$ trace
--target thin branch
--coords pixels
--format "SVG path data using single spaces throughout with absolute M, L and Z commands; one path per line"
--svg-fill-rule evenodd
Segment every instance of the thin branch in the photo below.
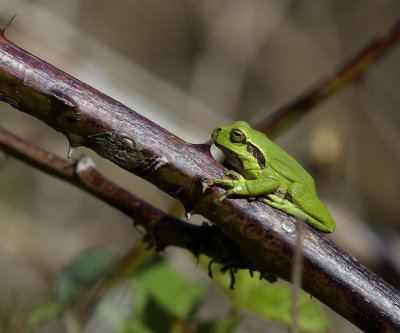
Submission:
M 212 158 L 208 146 L 190 144 L 180 139 L 127 107 L 21 49 L 0 35 L 0 99 L 20 110 L 32 115 L 65 134 L 72 146 L 85 145 L 125 169 L 151 182 L 182 202 L 187 210 L 205 216 L 233 238 L 239 247 L 242 258 L 247 258 L 247 267 L 263 272 L 267 272 L 286 279 L 290 278 L 290 265 L 295 246 L 295 218 L 260 202 L 249 202 L 244 199 L 228 199 L 218 206 L 213 201 L 223 193 L 221 189 L 212 188 L 202 194 L 202 185 L 206 179 L 224 178 L 224 168 Z M 370 331 L 400 331 L 400 293 L 308 225 L 304 225 L 303 239 L 304 263 L 303 288 L 363 330 Z M 163 233 L 171 233 L 171 228 L 164 228 Z
M 400 19 L 387 31 L 378 38 L 365 47 L 356 55 L 339 68 L 336 72 L 307 89 L 306 91 L 282 107 L 271 114 L 257 125 L 255 126 L 257 129 L 266 133 L 270 136 L 274 136 L 288 126 L 295 123 L 298 119 L 302 117 L 314 107 L 339 90 L 343 88 L 361 76 L 374 64 L 389 52 L 400 40 Z
M 96 169 L 92 160 L 87 156 L 74 161 L 63 159 L 30 143 L 0 127 L 0 150 L 48 174 L 56 177 L 74 185 L 87 192 L 120 211 L 135 221 L 135 225 L 141 225 L 147 232 L 147 241 L 160 249 L 168 245 L 182 247 L 192 251 L 195 255 L 204 254 L 209 256 L 219 263 L 231 263 L 234 267 L 244 268 L 246 264 L 239 256 L 234 258 L 222 257 L 221 254 L 230 253 L 234 256 L 236 246 L 232 240 L 225 234 L 214 228 L 204 226 L 196 226 L 180 220 L 163 212 L 107 179 Z M 193 240 L 201 233 L 205 237 L 195 244 Z M 205 234 L 204 229 L 213 229 Z

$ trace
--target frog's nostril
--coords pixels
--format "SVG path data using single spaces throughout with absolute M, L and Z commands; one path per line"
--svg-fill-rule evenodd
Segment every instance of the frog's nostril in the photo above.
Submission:
M 211 137 L 214 139 L 218 136 L 219 132 L 221 132 L 222 128 L 216 128 L 212 133 Z

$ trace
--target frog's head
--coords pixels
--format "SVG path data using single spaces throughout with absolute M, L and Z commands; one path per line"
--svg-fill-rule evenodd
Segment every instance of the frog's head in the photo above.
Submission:
M 243 121 L 236 121 L 232 126 L 220 126 L 214 129 L 212 136 L 212 140 L 216 145 L 224 154 L 230 164 L 240 171 L 247 170 L 251 170 L 263 168 L 265 165 L 265 158 L 256 144 L 258 141 L 257 135 L 263 134 L 252 129 L 249 124 Z

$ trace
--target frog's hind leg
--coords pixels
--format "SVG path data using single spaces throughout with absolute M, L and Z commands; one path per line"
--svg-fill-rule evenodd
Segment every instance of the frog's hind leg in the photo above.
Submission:
M 283 199 L 278 196 L 273 194 L 269 194 L 266 199 L 264 196 L 260 201 L 268 205 L 278 209 L 283 210 L 283 209 L 285 205 L 285 201 L 288 201 Z
M 292 200 L 291 201 L 297 206 L 305 213 L 306 217 L 308 223 L 317 229 L 323 232 L 332 232 L 335 228 L 335 223 L 328 211 L 321 201 L 320 201 L 315 192 L 311 191 L 308 187 L 302 184 L 298 183 L 292 183 L 289 187 L 287 192 L 291 196 Z
M 262 201 L 263 202 L 273 207 L 283 211 L 288 214 L 293 216 L 297 216 L 306 220 L 308 219 L 308 218 L 307 214 L 306 214 L 294 204 L 286 199 L 282 199 L 282 198 L 274 194 L 270 194 L 266 197 L 268 198 L 263 198 Z

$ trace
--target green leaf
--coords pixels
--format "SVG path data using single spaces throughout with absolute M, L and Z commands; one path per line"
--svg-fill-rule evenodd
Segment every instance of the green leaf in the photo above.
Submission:
M 81 253 L 68 264 L 57 278 L 55 285 L 55 292 L 57 300 L 62 304 L 65 305 L 73 301 L 84 291 L 91 287 L 112 268 L 117 258 L 116 253 L 110 250 L 99 247 L 94 247 L 86 250 Z
M 147 327 L 151 328 L 153 332 L 170 332 L 173 324 L 173 315 L 159 303 L 153 299 L 155 298 L 149 297 L 142 318 Z
M 145 325 L 141 319 L 142 318 L 137 318 L 135 317 L 130 319 L 126 322 L 123 327 L 119 332 L 124 333 L 154 333 L 154 331 Z
M 270 283 L 264 280 L 260 280 L 256 277 L 252 278 L 247 270 L 239 270 L 235 275 L 236 281 L 234 290 L 230 290 L 230 277 L 229 273 L 223 274 L 220 271 L 220 265 L 213 264 L 213 280 L 226 294 L 230 299 L 233 306 L 238 309 L 244 309 L 271 321 L 278 322 L 286 326 L 291 326 L 291 285 L 285 282 L 281 281 Z M 306 293 L 301 290 L 298 307 L 298 320 L 300 330 L 304 332 L 324 332 L 329 330 L 329 324 L 323 312 L 316 302 Z M 200 260 L 202 266 L 207 267 L 207 259 L 203 256 Z
M 163 261 L 159 261 L 139 272 L 135 279 L 138 288 L 144 288 L 155 301 L 165 308 L 168 312 L 181 318 L 187 318 L 202 298 L 204 294 L 204 290 L 201 286 L 186 279 L 179 273 L 173 269 L 170 265 Z
M 133 315 L 126 321 L 119 331 L 123 333 L 131 333 L 141 332 L 145 333 L 150 332 L 170 332 L 170 330 L 173 318 L 171 314 L 151 297 L 146 289 L 136 287 L 134 291 L 134 306 L 133 304 L 134 311 Z
M 47 302 L 31 310 L 26 316 L 25 321 L 27 329 L 31 329 L 48 320 L 54 318 L 58 315 L 60 310 L 59 308 L 59 304 L 54 302 Z
M 231 333 L 235 332 L 236 328 L 240 325 L 243 319 L 243 317 L 238 315 L 233 316 L 233 315 L 218 320 L 201 323 L 197 328 L 196 333 Z

